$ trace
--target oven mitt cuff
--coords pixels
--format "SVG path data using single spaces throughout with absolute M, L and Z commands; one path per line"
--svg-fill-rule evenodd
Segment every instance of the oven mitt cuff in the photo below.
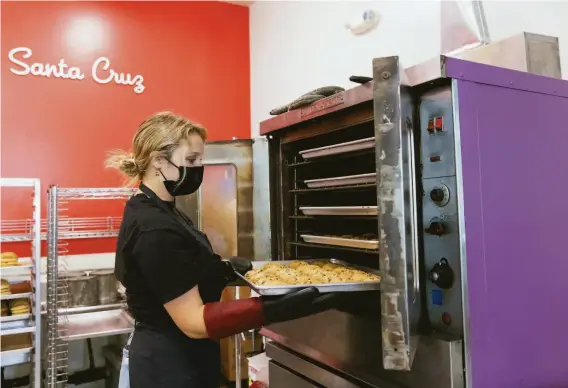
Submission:
M 220 339 L 256 328 L 261 327 L 265 321 L 265 316 L 263 303 L 260 298 L 250 298 L 230 301 L 223 301 L 205 304 L 203 315 L 208 337 L 214 339 Z

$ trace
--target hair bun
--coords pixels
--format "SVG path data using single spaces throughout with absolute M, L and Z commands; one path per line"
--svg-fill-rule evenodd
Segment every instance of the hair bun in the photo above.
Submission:
M 130 177 L 134 177 L 133 178 L 138 176 L 140 171 L 139 170 L 134 158 L 130 157 L 125 157 L 120 161 L 120 165 L 119 167 L 120 171 L 121 171 Z
M 131 178 L 138 178 L 141 172 L 132 154 L 130 154 L 120 150 L 111 152 L 105 163 L 106 167 L 111 168 L 117 169 L 122 172 L 126 175 Z

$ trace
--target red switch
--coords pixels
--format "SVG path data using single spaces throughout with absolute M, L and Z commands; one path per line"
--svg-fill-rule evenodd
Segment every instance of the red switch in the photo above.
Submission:
M 443 117 L 436 117 L 434 120 L 434 126 L 436 131 L 438 132 L 442 132 L 443 130 Z
M 452 321 L 452 317 L 448 312 L 444 312 L 442 315 L 442 321 L 444 325 L 449 326 L 450 326 Z

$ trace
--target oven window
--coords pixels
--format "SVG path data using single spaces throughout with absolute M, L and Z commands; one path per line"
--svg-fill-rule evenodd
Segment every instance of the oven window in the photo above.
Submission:
M 214 251 L 222 257 L 227 258 L 237 255 L 237 183 L 236 178 L 237 174 L 236 167 L 231 164 L 221 164 L 219 165 L 206 165 L 204 171 L 204 178 L 199 195 L 200 210 L 198 215 L 200 229 L 207 235 L 213 247 Z

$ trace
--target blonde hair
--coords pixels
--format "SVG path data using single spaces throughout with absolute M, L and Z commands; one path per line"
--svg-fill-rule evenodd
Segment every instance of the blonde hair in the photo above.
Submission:
M 186 139 L 192 134 L 197 134 L 205 141 L 207 138 L 207 130 L 202 126 L 171 112 L 160 112 L 146 119 L 139 127 L 133 139 L 132 152 L 128 153 L 122 150 L 114 150 L 110 152 L 108 157 L 105 162 L 106 168 L 114 168 L 122 172 L 127 178 L 127 184 L 131 185 L 142 179 L 149 167 L 151 161 L 154 156 L 159 155 L 169 158 L 182 139 Z

